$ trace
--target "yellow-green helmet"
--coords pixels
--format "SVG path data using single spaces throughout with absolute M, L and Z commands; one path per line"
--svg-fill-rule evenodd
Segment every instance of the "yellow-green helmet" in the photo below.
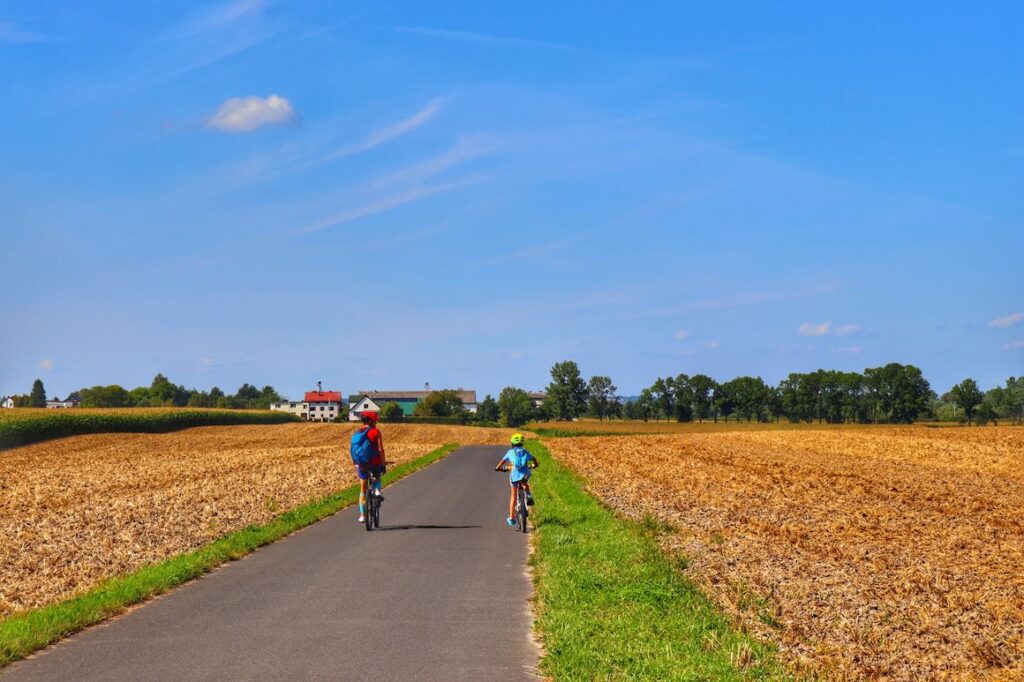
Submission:
M 510 441 L 512 445 L 522 445 L 524 441 L 524 437 L 521 433 L 517 433 L 512 436 Z

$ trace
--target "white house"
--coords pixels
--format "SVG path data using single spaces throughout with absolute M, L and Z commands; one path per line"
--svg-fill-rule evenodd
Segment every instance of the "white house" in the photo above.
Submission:
M 534 407 L 540 407 L 547 398 L 547 393 L 543 392 L 528 392 L 528 397 L 532 402 Z
M 76 407 L 78 406 L 79 402 L 78 400 L 69 396 L 69 398 L 65 400 L 61 400 L 55 396 L 52 400 L 46 400 L 46 408 L 51 409 L 66 409 Z
M 322 391 L 318 381 L 318 390 L 305 392 L 304 401 L 280 401 L 272 403 L 269 408 L 273 411 L 282 411 L 297 415 L 301 418 L 310 421 L 318 421 L 323 422 L 336 420 L 342 413 L 343 403 L 340 391 Z
M 14 408 L 15 406 L 13 397 L 5 397 L 0 400 L 0 408 Z

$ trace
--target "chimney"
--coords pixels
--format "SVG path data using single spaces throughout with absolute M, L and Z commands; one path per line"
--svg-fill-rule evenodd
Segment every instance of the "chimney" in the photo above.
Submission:
M 317 382 L 318 388 L 318 393 L 321 393 L 322 391 L 322 382 L 320 381 Z
M 425 391 L 429 392 L 431 390 L 429 382 L 424 383 Z

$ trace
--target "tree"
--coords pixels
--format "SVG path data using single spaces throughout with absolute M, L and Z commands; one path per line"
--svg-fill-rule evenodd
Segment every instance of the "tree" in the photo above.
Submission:
M 581 377 L 579 369 L 576 363 L 572 361 L 566 361 L 553 365 L 550 371 L 552 380 L 547 389 L 548 396 L 553 402 L 555 409 L 555 413 L 560 420 L 572 420 L 579 416 L 584 410 L 587 400 L 587 385 Z
M 463 412 L 463 402 L 458 391 L 448 389 L 431 392 L 414 407 L 414 416 L 442 417 L 457 416 Z
M 150 404 L 154 406 L 167 406 L 174 405 L 177 391 L 177 387 L 165 376 L 159 372 L 154 378 L 149 388 L 149 394 Z
M 30 395 L 29 403 L 29 407 L 38 408 L 45 408 L 47 399 L 43 383 L 40 379 L 36 379 L 33 384 Z
M 672 381 L 673 392 L 675 400 L 674 411 L 674 418 L 679 422 L 687 422 L 692 421 L 694 409 L 694 391 L 690 383 L 690 377 L 683 372 L 675 377 Z
M 879 413 L 891 423 L 912 423 L 922 411 L 926 409 L 931 393 L 930 385 L 923 377 L 920 369 L 912 365 L 902 365 L 898 363 L 891 363 L 883 367 L 866 369 L 864 374 L 872 406 L 873 420 L 877 422 Z
M 500 418 L 500 411 L 497 403 L 492 396 L 488 394 L 478 405 L 477 420 L 485 422 L 497 422 Z
M 693 411 L 694 416 L 700 421 L 710 416 L 713 404 L 714 393 L 718 386 L 717 382 L 712 378 L 702 374 L 692 376 L 689 381 L 690 393 L 692 397 Z
M 716 387 L 713 397 L 714 415 L 714 420 L 717 424 L 719 414 L 728 422 L 729 415 L 732 414 L 735 408 L 735 400 L 732 394 L 732 386 L 727 382 Z
M 533 404 L 526 391 L 513 387 L 505 387 L 501 392 L 497 401 L 501 417 L 501 421 L 504 426 L 515 428 L 520 426 L 529 420 L 533 411 Z
M 969 425 L 973 419 L 975 408 L 984 400 L 984 395 L 978 387 L 976 381 L 970 378 L 967 378 L 960 383 L 956 385 L 951 389 L 950 393 L 963 410 Z
M 128 391 L 119 385 L 110 385 L 106 386 L 95 386 L 91 388 L 86 388 L 80 389 L 79 394 L 82 400 L 81 407 L 104 408 L 126 407 L 130 405 L 129 399 L 130 395 Z
M 20 394 L 11 396 L 14 402 L 14 407 L 18 408 L 22 408 L 29 407 L 31 402 L 31 397 L 27 394 Z
M 760 377 L 741 376 L 734 379 L 723 385 L 724 393 L 728 395 L 738 415 L 746 418 L 748 422 L 754 419 L 761 421 L 763 413 L 767 411 L 768 387 Z
M 990 395 L 986 395 L 982 401 L 977 407 L 974 413 L 978 424 L 984 425 L 991 421 L 993 425 L 998 425 L 998 414 L 994 397 Z
M 641 391 L 639 398 L 634 402 L 634 410 L 635 418 L 639 418 L 646 422 L 656 413 L 657 405 L 653 394 L 650 388 L 646 388 Z
M 664 415 L 666 420 L 671 419 L 674 413 L 675 405 L 675 399 L 673 382 L 670 376 L 668 379 L 658 378 L 652 385 L 649 390 L 657 410 L 660 415 Z
M 1012 420 L 1016 423 L 1024 420 L 1024 376 L 1018 378 L 1012 377 L 1008 378 L 1002 394 L 1001 407 L 1004 415 Z
M 615 400 L 616 387 L 612 384 L 612 380 L 606 376 L 595 376 L 590 379 L 588 387 L 588 405 L 590 414 L 597 417 L 601 420 L 610 415 L 612 409 L 611 405 Z
M 381 407 L 380 416 L 385 421 L 400 421 L 404 418 L 404 413 L 400 405 L 397 402 L 391 401 L 386 403 Z

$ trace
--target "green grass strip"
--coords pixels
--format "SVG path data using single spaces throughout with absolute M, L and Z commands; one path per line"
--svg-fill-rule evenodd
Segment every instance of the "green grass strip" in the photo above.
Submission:
M 583 430 L 567 429 L 547 427 L 539 427 L 528 426 L 523 427 L 543 438 L 562 438 L 585 437 L 621 436 L 638 435 L 644 435 L 639 432 L 605 431 L 597 430 Z
M 12 615 L 0 622 L 0 667 L 19 659 L 63 637 L 125 611 L 130 606 L 156 596 L 206 573 L 225 562 L 241 558 L 260 547 L 333 514 L 339 510 L 358 501 L 359 487 L 357 483 L 330 496 L 283 513 L 266 525 L 248 527 L 228 535 L 192 552 L 176 556 L 126 575 L 112 578 L 84 594 L 60 603 Z M 458 448 L 458 444 L 447 444 L 423 456 L 390 469 L 384 478 L 384 483 L 389 484 L 431 464 Z
M 546 651 L 540 669 L 555 680 L 715 680 L 783 679 L 787 678 L 772 649 L 735 630 L 706 596 L 681 574 L 675 560 L 660 550 L 651 529 L 655 524 L 641 524 L 620 518 L 585 492 L 580 479 L 553 458 L 543 444 L 532 440 L 528 446 L 542 464 L 530 483 L 537 501 L 531 518 L 536 525 L 533 560 L 538 619 L 536 624 Z

